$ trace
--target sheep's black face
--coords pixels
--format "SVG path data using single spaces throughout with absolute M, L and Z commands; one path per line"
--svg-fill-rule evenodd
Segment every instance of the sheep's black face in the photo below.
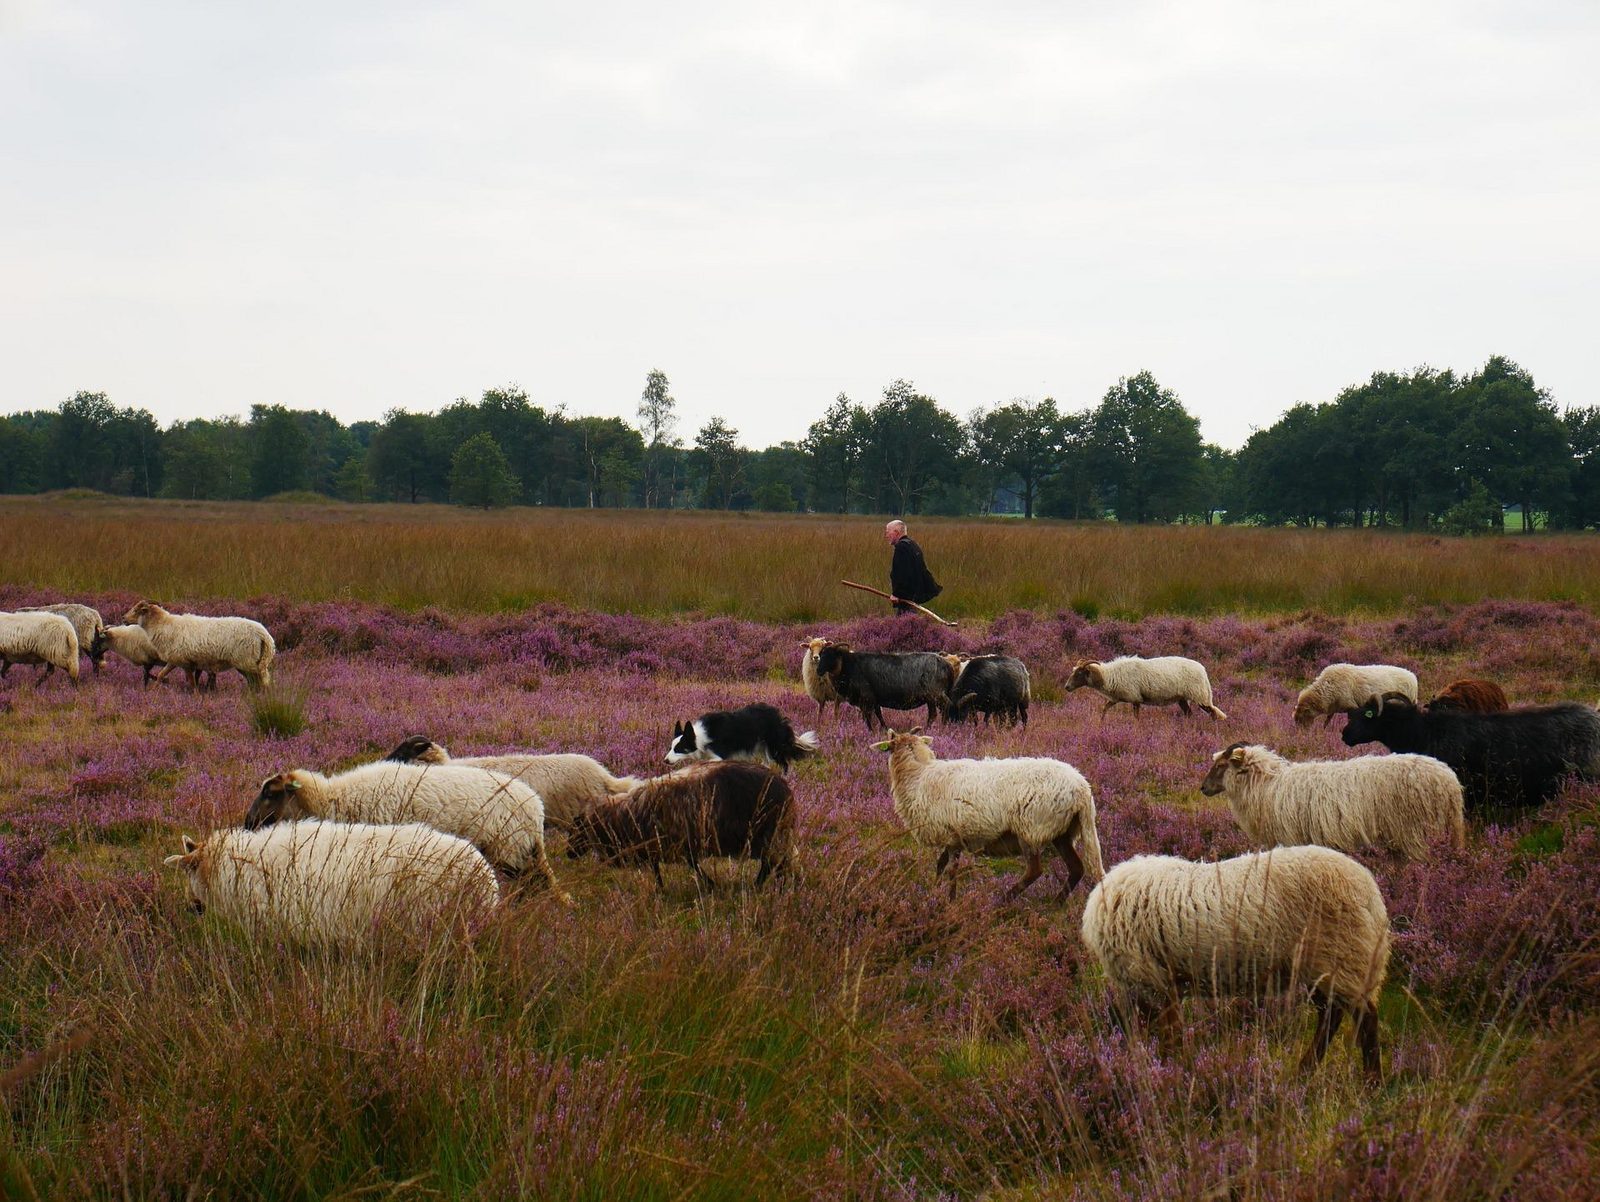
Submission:
M 297 809 L 293 799 L 296 786 L 288 774 L 280 774 L 265 780 L 257 797 L 248 808 L 243 824 L 247 830 L 256 830 L 284 819 L 286 810 Z
M 1353 747 L 1363 743 L 1381 741 L 1380 710 L 1371 703 L 1361 709 L 1347 711 L 1347 721 L 1340 737 L 1345 745 Z
M 821 650 L 817 656 L 816 665 L 819 675 L 831 677 L 837 676 L 842 669 L 844 661 L 844 648 L 839 645 L 829 645 Z
M 417 735 L 406 738 L 385 758 L 390 761 L 406 763 L 414 762 L 429 750 L 433 742 L 425 736 Z

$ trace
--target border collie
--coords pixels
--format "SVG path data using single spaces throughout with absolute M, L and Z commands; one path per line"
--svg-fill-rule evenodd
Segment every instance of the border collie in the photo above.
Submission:
M 809 731 L 797 736 L 788 720 L 774 706 L 757 703 L 736 710 L 711 712 L 687 723 L 675 723 L 671 743 L 664 761 L 673 764 L 685 761 L 739 759 L 766 761 L 785 773 L 790 762 L 812 754 L 820 748 L 817 736 Z

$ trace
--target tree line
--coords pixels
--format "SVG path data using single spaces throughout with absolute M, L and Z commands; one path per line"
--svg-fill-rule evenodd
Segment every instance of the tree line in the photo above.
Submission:
M 255 404 L 246 418 L 178 420 L 163 430 L 147 410 L 116 407 L 104 393 L 80 392 L 56 408 L 0 417 L 0 493 L 29 493 L 82 488 L 122 495 L 233 501 L 309 492 L 352 501 L 450 502 L 473 506 L 536 505 L 964 515 L 1007 514 L 1124 521 L 1380 526 L 1468 531 L 1499 527 L 1508 508 L 1528 516 L 1528 527 L 1579 528 L 1600 524 L 1600 409 L 1559 409 L 1524 369 L 1496 356 L 1470 376 L 1423 367 L 1409 374 L 1379 373 L 1322 404 L 1296 404 L 1234 451 L 1203 442 L 1195 417 L 1147 371 L 1119 379 L 1092 408 L 1065 410 L 1052 399 L 1015 401 L 979 409 L 962 421 L 904 379 L 891 382 L 872 405 L 839 395 L 800 440 L 756 450 L 744 446 L 735 427 L 716 416 L 685 440 L 666 375 L 649 372 L 633 424 L 618 417 L 577 417 L 536 403 L 519 387 L 497 388 L 426 414 L 393 409 L 379 422 L 344 424 L 328 412 Z

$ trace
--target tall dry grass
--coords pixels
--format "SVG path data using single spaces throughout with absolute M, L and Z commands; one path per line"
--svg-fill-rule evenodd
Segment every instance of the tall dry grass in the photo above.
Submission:
M 839 586 L 842 577 L 886 587 L 888 556 L 877 518 L 525 509 L 481 513 L 440 506 L 261 505 L 34 498 L 0 498 L 0 558 L 7 582 L 56 589 L 64 595 L 112 590 L 168 598 L 280 596 L 302 600 L 353 598 L 412 608 L 433 605 L 464 612 L 520 609 L 545 600 L 613 612 L 702 611 L 765 620 L 799 621 L 872 612 L 883 603 Z M 1392 612 L 1416 603 L 1474 601 L 1485 597 L 1600 602 L 1600 557 L 1593 537 L 1582 535 L 1462 540 L 1384 532 L 1183 527 L 1144 528 L 1005 520 L 918 519 L 913 527 L 946 591 L 935 607 L 952 617 L 991 616 L 1011 609 L 1076 609 L 1088 613 L 1329 611 Z

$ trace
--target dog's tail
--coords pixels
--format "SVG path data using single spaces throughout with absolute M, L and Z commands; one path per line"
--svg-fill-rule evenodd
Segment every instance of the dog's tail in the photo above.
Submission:
M 820 740 L 814 731 L 807 731 L 795 737 L 794 742 L 797 756 L 803 756 L 813 754 L 820 750 Z

